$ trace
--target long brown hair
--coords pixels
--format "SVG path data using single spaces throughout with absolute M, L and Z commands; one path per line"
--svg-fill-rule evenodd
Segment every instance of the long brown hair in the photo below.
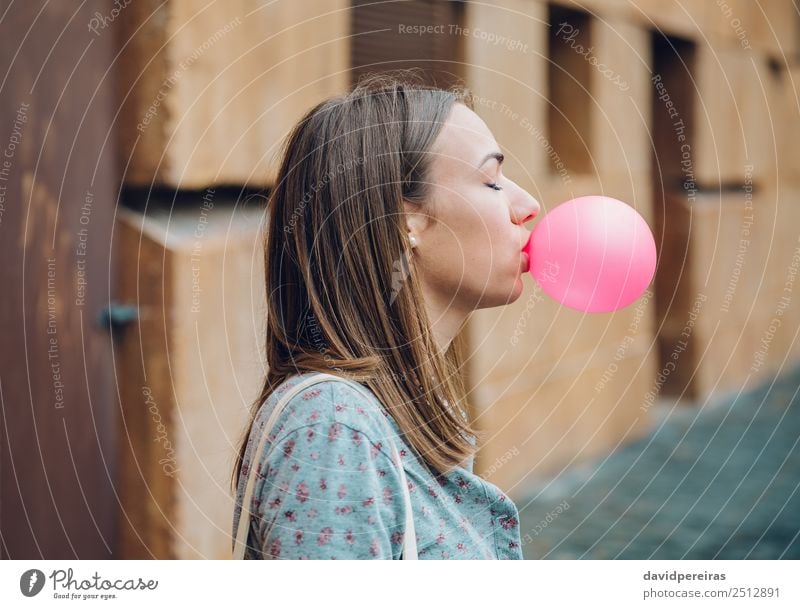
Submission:
M 435 341 L 414 264 L 409 264 L 410 249 L 404 214 L 404 201 L 434 217 L 429 202 L 430 149 L 455 102 L 474 108 L 470 91 L 459 84 L 447 90 L 420 85 L 409 71 L 363 77 L 349 93 L 325 100 L 307 112 L 285 139 L 277 181 L 267 200 L 264 252 L 267 304 L 266 352 L 268 371 L 261 393 L 252 406 L 251 420 L 244 435 L 234 469 L 234 491 L 238 487 L 240 470 L 255 416 L 262 403 L 288 376 L 310 371 L 329 372 L 363 383 L 373 391 L 400 427 L 405 439 L 431 468 L 442 475 L 476 452 L 468 438 L 481 436 L 461 414 L 466 408 L 465 384 L 462 375 L 464 342 L 460 332 L 443 354 Z

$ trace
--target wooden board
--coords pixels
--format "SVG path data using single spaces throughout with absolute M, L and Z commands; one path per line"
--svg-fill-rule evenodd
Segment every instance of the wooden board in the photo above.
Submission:
M 325 97 L 344 92 L 349 83 L 349 4 L 343 0 L 281 1 L 261 4 L 240 0 L 204 4 L 181 0 L 148 0 L 133 3 L 119 14 L 121 37 L 124 42 L 120 59 L 119 92 L 122 103 L 120 128 L 122 164 L 128 168 L 123 180 L 129 185 L 161 184 L 191 189 L 220 184 L 267 185 L 274 180 L 280 144 L 290 128 L 304 112 Z
M 228 558 L 233 501 L 230 485 L 231 468 L 252 400 L 256 397 L 265 372 L 260 352 L 264 322 L 264 302 L 261 242 L 259 238 L 260 210 L 252 209 L 234 211 L 230 202 L 212 199 L 208 210 L 198 195 L 198 205 L 188 209 L 149 213 L 147 219 L 135 212 L 125 211 L 120 215 L 120 247 L 131 269 L 122 280 L 121 292 L 127 301 L 138 304 L 142 320 L 121 342 L 118 372 L 123 403 L 121 495 L 124 510 L 121 533 L 123 558 Z
M 109 334 L 96 323 L 100 311 L 114 295 L 108 284 L 116 262 L 111 246 L 117 179 L 113 138 L 113 91 L 106 73 L 115 55 L 112 36 L 87 33 L 86 25 L 95 11 L 106 11 L 106 3 L 93 0 L 77 5 L 38 2 L 4 3 L 0 31 L 0 62 L 4 76 L 0 130 L 0 248 L 3 254 L 4 295 L 0 299 L 3 338 L 0 353 L 0 406 L 3 410 L 0 431 L 0 559 L 29 560 L 108 559 L 116 556 L 116 426 L 118 417 Z

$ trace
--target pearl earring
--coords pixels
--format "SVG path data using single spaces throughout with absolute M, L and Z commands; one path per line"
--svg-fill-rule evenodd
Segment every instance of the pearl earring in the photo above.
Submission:
M 417 245 L 417 239 L 414 235 L 410 235 L 409 238 L 410 243 L 412 247 L 416 247 Z

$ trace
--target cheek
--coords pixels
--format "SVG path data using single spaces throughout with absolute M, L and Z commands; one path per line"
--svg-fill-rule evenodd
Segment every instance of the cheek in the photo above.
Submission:
M 451 201 L 447 215 L 440 216 L 439 231 L 439 241 L 443 244 L 442 253 L 452 260 L 453 255 L 464 260 L 460 263 L 468 267 L 473 264 L 479 263 L 485 258 L 486 250 L 491 246 L 491 235 L 495 222 L 487 211 L 487 206 L 480 201 L 471 200 L 464 195 L 456 195 Z
M 442 263 L 446 260 L 450 275 L 458 275 L 462 281 L 470 283 L 477 282 L 484 284 L 490 279 L 494 271 L 507 263 L 507 238 L 509 217 L 502 200 L 492 201 L 491 196 L 471 201 L 462 199 L 462 206 L 457 213 L 451 213 L 446 223 L 441 225 L 442 255 Z
M 508 214 L 505 210 L 503 201 L 484 201 L 471 219 L 470 224 L 463 227 L 463 240 L 469 249 L 469 259 L 471 264 L 476 264 L 476 268 L 491 267 L 498 265 L 506 254 L 507 245 L 505 241 L 508 233 Z

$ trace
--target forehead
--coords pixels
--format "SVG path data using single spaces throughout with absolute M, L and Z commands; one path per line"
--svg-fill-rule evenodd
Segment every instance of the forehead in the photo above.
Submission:
M 473 111 L 461 103 L 455 103 L 432 148 L 437 157 L 437 162 L 451 166 L 460 165 L 462 169 L 475 168 L 488 152 L 501 150 L 485 122 Z

